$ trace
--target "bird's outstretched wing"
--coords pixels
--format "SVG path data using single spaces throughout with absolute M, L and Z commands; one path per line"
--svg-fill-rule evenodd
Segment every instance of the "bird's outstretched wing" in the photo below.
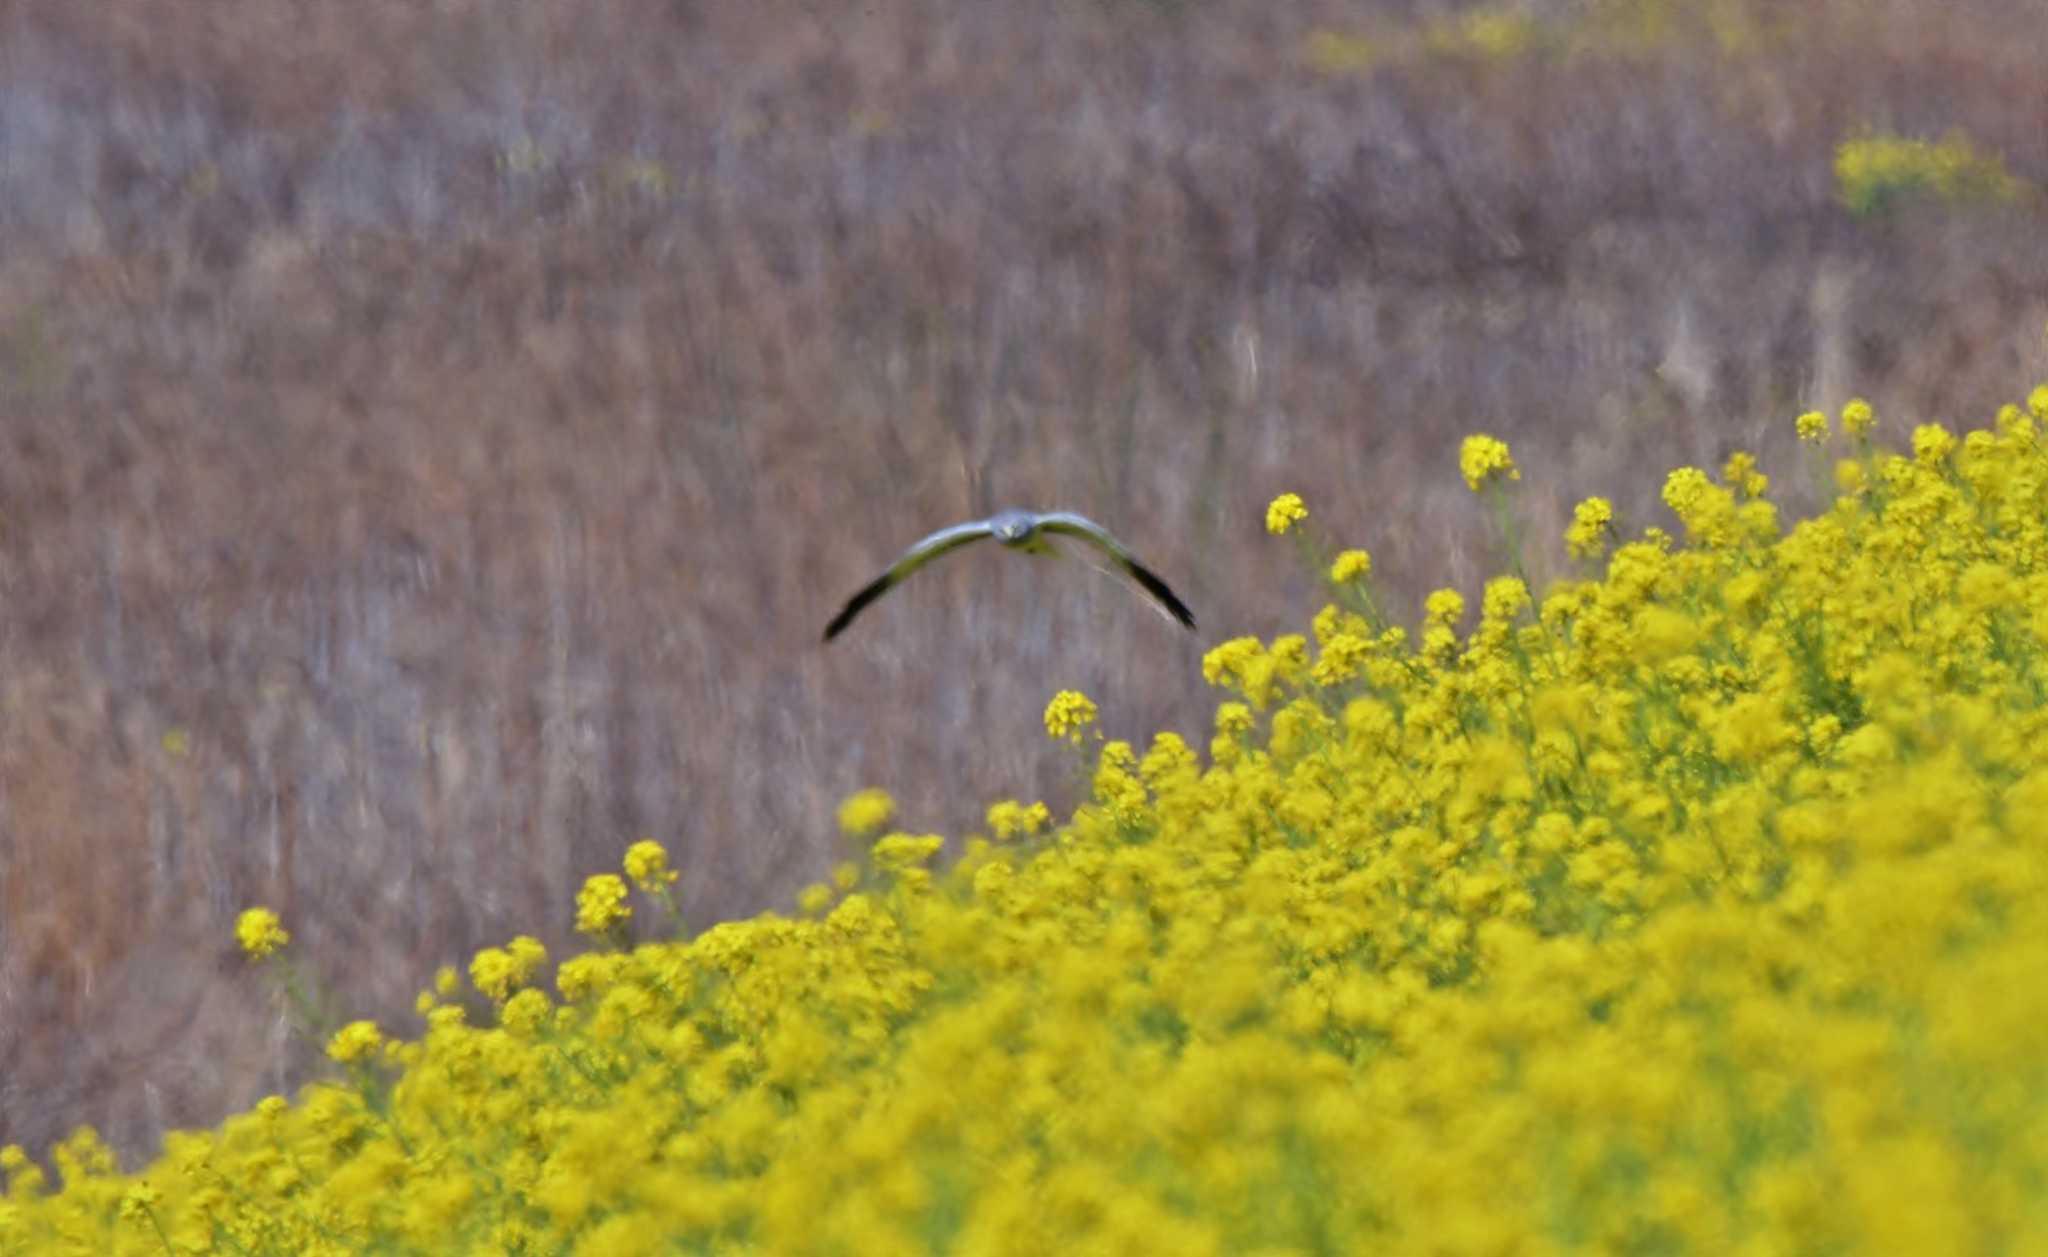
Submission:
M 1180 623 L 1191 630 L 1196 627 L 1192 613 L 1160 578 L 1144 566 L 1103 528 L 1085 517 L 1069 512 L 1053 512 L 1038 517 L 1038 526 L 1042 531 L 1079 538 L 1090 543 L 1110 558 Z
M 934 559 L 952 550 L 993 535 L 993 529 L 986 520 L 952 526 L 933 533 L 912 545 L 880 576 L 856 593 L 826 627 L 822 640 L 829 641 L 846 628 L 862 609 Z

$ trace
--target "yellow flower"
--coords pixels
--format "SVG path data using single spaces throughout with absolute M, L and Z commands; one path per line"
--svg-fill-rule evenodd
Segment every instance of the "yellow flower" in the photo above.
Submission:
M 644 891 L 654 893 L 679 879 L 679 872 L 668 868 L 666 852 L 662 845 L 652 840 L 642 840 L 631 845 L 626 852 L 623 863 L 624 870 L 635 885 Z
M 511 960 L 508 953 L 498 948 L 484 948 L 473 957 L 470 967 L 470 979 L 477 989 L 497 1001 L 505 999 L 516 983 Z
M 1332 582 L 1342 584 L 1365 578 L 1370 574 L 1372 566 L 1371 555 L 1363 549 L 1349 549 L 1340 553 L 1332 563 L 1329 574 Z
M 357 1020 L 345 1026 L 333 1036 L 326 1050 L 331 1059 L 346 1064 L 361 1060 L 377 1052 L 383 1044 L 383 1036 L 373 1021 Z
M 868 788 L 855 793 L 843 801 L 838 810 L 838 823 L 842 833 L 850 837 L 859 837 L 875 832 L 887 824 L 895 816 L 896 807 L 890 793 L 878 788 Z
M 605 935 L 632 916 L 632 909 L 624 903 L 628 892 L 624 881 L 615 874 L 599 874 L 588 878 L 576 897 L 577 913 L 575 927 L 578 931 L 595 937 Z
M 1488 621 L 1501 622 L 1509 621 L 1520 615 L 1533 604 L 1526 585 L 1520 578 L 1509 575 L 1495 578 L 1487 582 L 1482 593 L 1482 617 Z
M 264 958 L 288 944 L 291 936 L 282 926 L 278 916 L 268 908 L 257 907 L 244 910 L 238 917 L 236 928 L 237 941 L 246 954 L 255 958 Z
M 601 993 L 610 986 L 617 974 L 618 953 L 588 952 L 565 960 L 556 971 L 556 987 L 566 1000 L 577 1001 Z
M 1464 616 L 1466 605 L 1464 597 L 1454 589 L 1439 589 L 1427 595 L 1424 606 L 1425 622 L 1432 626 L 1448 627 L 1456 624 Z
M 1050 823 L 1050 812 L 1044 803 L 1038 802 L 1026 805 L 1013 800 L 1005 800 L 993 804 L 986 813 L 986 822 L 997 839 L 1033 835 Z
M 471 980 L 478 990 L 498 1002 L 504 1002 L 515 989 L 525 986 L 546 962 L 546 948 L 537 940 L 529 936 L 516 937 L 505 949 L 486 948 L 476 954 L 470 968 Z
M 1251 662 L 1265 654 L 1263 644 L 1254 636 L 1241 636 L 1221 643 L 1204 654 L 1202 669 L 1205 680 L 1213 686 L 1222 686 L 1242 677 Z
M 1728 489 L 1714 484 L 1701 469 L 1684 466 L 1669 473 L 1661 497 L 1685 525 L 1688 535 L 1707 545 L 1723 545 L 1734 541 L 1736 516 L 1733 496 Z
M 143 1180 L 131 1186 L 121 1197 L 118 1211 L 120 1218 L 126 1221 L 147 1221 L 150 1213 L 161 1198 L 159 1193 Z
M 864 1253 L 916 1248 L 939 1211 L 947 1248 L 968 1251 L 1370 1251 L 1392 1237 L 1435 1236 L 1462 1252 L 1621 1247 L 1643 1234 L 1675 1252 L 2025 1249 L 2048 1156 L 2043 1060 L 2048 707 L 2037 692 L 2048 634 L 2048 451 L 2023 407 L 2003 408 L 1991 430 L 1857 441 L 1863 489 L 1781 527 L 1744 457 L 1662 482 L 1690 532 L 1731 538 L 1712 548 L 1657 532 L 1620 545 L 1604 499 L 1568 521 L 1611 555 L 1600 575 L 1557 583 L 1532 617 L 1527 578 L 1460 574 L 1480 599 L 1440 590 L 1406 632 L 1342 607 L 1209 652 L 1203 674 L 1222 687 L 1206 752 L 1164 733 L 1144 752 L 1099 737 L 1093 703 L 1063 695 L 1048 729 L 1101 748 L 1069 814 L 1012 800 L 989 807 L 983 833 L 1057 835 L 1019 852 L 974 835 L 952 863 L 937 836 L 892 832 L 777 911 L 631 949 L 593 945 L 539 984 L 548 951 L 523 936 L 464 963 L 499 1003 L 473 1026 L 451 973 L 427 997 L 421 1037 L 399 1042 L 360 1021 L 323 1043 L 346 1076 L 165 1142 L 147 1171 L 126 1175 L 89 1131 L 58 1142 L 45 1169 L 0 1146 L 0 1252 L 649 1251 L 669 1247 L 797 1252 L 825 1233 Z M 667 861 L 639 848 L 578 898 L 580 924 L 616 928 L 640 878 L 666 894 Z M 1929 1106 L 1927 1078 L 1964 1078 Z
M 505 948 L 517 967 L 522 981 L 529 980 L 532 974 L 547 962 L 547 953 L 543 943 L 530 936 L 516 936 Z
M 1860 437 L 1868 434 L 1875 422 L 1874 411 L 1870 403 L 1861 398 L 1854 398 L 1844 406 L 1841 418 L 1844 431 L 1850 435 Z
M 1904 202 L 1922 200 L 1959 206 L 1993 204 L 2017 199 L 2028 186 L 2010 173 L 1997 155 L 1980 152 L 1965 135 L 1953 132 L 1938 142 L 1881 132 L 1868 132 L 1843 141 L 1836 150 L 1834 170 L 1839 198 L 1850 211 L 1859 215 L 1878 214 Z
M 1946 461 L 1955 448 L 1955 437 L 1941 425 L 1917 425 L 1912 435 L 1912 446 L 1917 460 L 1924 465 L 1935 465 Z
M 1594 558 L 1602 553 L 1612 529 L 1614 513 L 1611 502 L 1603 497 L 1590 497 L 1578 503 L 1574 510 L 1573 522 L 1568 528 L 1565 535 L 1568 553 L 1574 558 Z
M 1520 473 L 1505 442 L 1484 433 L 1468 436 L 1462 443 L 1459 459 L 1461 473 L 1469 488 L 1475 492 L 1495 479 L 1520 480 Z
M 1072 690 L 1062 690 L 1055 695 L 1046 708 L 1044 720 L 1049 737 L 1056 740 L 1064 739 L 1078 746 L 1084 730 L 1097 720 L 1097 707 L 1084 693 Z
M 944 837 L 936 835 L 913 835 L 905 833 L 892 833 L 879 840 L 872 849 L 872 858 L 877 868 L 884 871 L 897 872 L 924 864 L 937 854 L 943 845 Z
M 521 1035 L 530 1035 L 537 1032 L 552 1011 L 552 1006 L 544 992 L 531 988 L 516 992 L 506 1000 L 499 1016 L 500 1024 L 506 1029 Z
M 1275 535 L 1284 535 L 1296 523 L 1308 517 L 1308 511 L 1301 497 L 1293 493 L 1284 493 L 1273 499 L 1269 505 L 1266 516 L 1266 526 L 1269 532 Z
M 1758 470 L 1754 456 L 1746 452 L 1738 451 L 1730 455 L 1724 464 L 1722 480 L 1741 497 L 1752 499 L 1760 497 L 1768 488 L 1769 478 Z
M 1358 675 L 1371 653 L 1371 644 L 1365 639 L 1351 633 L 1337 633 L 1323 644 L 1321 654 L 1311 672 L 1312 679 L 1320 686 L 1329 687 L 1338 685 Z
M 1810 410 L 1798 416 L 1795 422 L 1798 437 L 1802 442 L 1817 443 L 1824 441 L 1828 435 L 1830 426 L 1828 417 L 1822 411 Z

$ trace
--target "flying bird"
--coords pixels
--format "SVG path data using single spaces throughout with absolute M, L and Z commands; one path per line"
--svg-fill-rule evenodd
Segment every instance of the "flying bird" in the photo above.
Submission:
M 1007 548 L 1035 554 L 1059 554 L 1048 541 L 1047 534 L 1079 538 L 1097 548 L 1179 622 L 1191 630 L 1196 626 L 1191 612 L 1159 577 L 1140 563 L 1101 526 L 1080 515 L 1068 512 L 1041 513 L 1015 509 L 1002 511 L 986 519 L 952 526 L 930 534 L 907 549 L 884 573 L 855 594 L 825 628 L 824 641 L 829 641 L 842 632 L 865 607 L 939 556 L 985 538 L 994 538 Z

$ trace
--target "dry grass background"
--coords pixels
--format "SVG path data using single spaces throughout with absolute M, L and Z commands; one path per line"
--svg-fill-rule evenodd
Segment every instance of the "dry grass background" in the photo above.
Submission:
M 1865 392 L 1885 416 L 1974 420 L 2048 370 L 2048 258 L 2041 205 L 1852 219 L 1834 199 L 1832 149 L 1863 126 L 1934 137 L 1956 128 L 2033 183 L 2048 183 L 2048 30 L 2037 1 L 1748 3 L 1621 0 L 1513 8 L 1547 30 L 1638 22 L 1639 44 L 1467 56 L 1408 36 L 1468 5 L 1247 0 L 878 0 L 858 5 L 602 0 L 573 4 L 10 2 L 0 16 L 0 1140 L 39 1146 L 87 1120 L 133 1157 L 170 1125 L 209 1123 L 314 1065 L 228 944 L 236 909 L 274 905 L 336 1005 L 401 1028 L 432 969 L 522 931 L 565 943 L 574 887 L 642 835 L 671 845 L 695 922 L 777 906 L 836 859 L 832 805 L 860 785 L 892 788 L 911 828 L 966 832 L 993 797 L 1072 799 L 1071 763 L 1043 740 L 1039 712 L 1055 688 L 1087 689 L 1119 736 L 1205 726 L 1201 644 L 1297 627 L 1318 602 L 1259 527 L 1273 493 L 1301 491 L 1328 533 L 1369 547 L 1405 606 L 1440 582 L 1474 586 L 1491 560 L 1483 513 L 1455 478 L 1457 439 L 1487 429 L 1515 443 L 1538 574 L 1558 571 L 1557 533 L 1574 498 L 1600 491 L 1649 523 L 1663 470 L 1750 446 L 1791 482 L 1790 416 Z M 956 560 L 876 607 L 828 651 L 815 638 L 840 600 L 921 531 L 1008 502 L 1082 509 L 1116 529 L 1194 604 L 1204 631 L 1182 635 L 1124 589 L 1067 566 Z M 1357 74 L 1318 71 L 1302 51 L 1320 29 L 1388 51 Z

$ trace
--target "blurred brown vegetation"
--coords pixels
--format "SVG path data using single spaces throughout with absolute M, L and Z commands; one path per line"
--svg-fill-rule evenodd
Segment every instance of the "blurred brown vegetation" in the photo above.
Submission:
M 2036 0 L 1601 1 L 1498 9 L 1547 38 L 1503 53 L 1416 35 L 1459 28 L 1466 5 L 1245 0 L 877 0 L 857 5 L 600 0 L 576 3 L 0 3 L 0 687 L 0 1140 L 40 1145 L 88 1120 L 134 1156 L 173 1124 L 207 1123 L 316 1067 L 228 941 L 239 907 L 273 905 L 336 1005 L 403 1030 L 433 969 L 522 931 L 565 945 L 574 888 L 642 835 L 670 844 L 693 923 L 778 906 L 837 859 L 831 807 L 860 785 L 890 787 L 909 827 L 966 833 L 994 797 L 1073 799 L 1073 763 L 1042 738 L 1042 703 L 1062 686 L 1097 697 L 1113 736 L 1205 729 L 1202 643 L 1297 628 L 1320 601 L 1259 527 L 1269 497 L 1298 490 L 1328 535 L 1371 549 L 1399 604 L 1483 576 L 1495 549 L 1454 468 L 1458 438 L 1485 429 L 1515 444 L 1534 570 L 1554 574 L 1570 502 L 1597 491 L 1648 524 L 1664 470 L 1752 447 L 1801 502 L 1790 417 L 1864 392 L 1889 419 L 1973 421 L 2048 372 L 2048 262 L 2041 202 L 1851 217 L 1830 183 L 1833 148 L 1860 128 L 1967 136 L 2035 186 L 2048 181 L 2048 29 Z M 879 604 L 828 651 L 815 638 L 840 600 L 922 531 L 1008 503 L 1082 509 L 1116 529 L 1196 607 L 1199 639 L 1085 570 L 968 553 Z

